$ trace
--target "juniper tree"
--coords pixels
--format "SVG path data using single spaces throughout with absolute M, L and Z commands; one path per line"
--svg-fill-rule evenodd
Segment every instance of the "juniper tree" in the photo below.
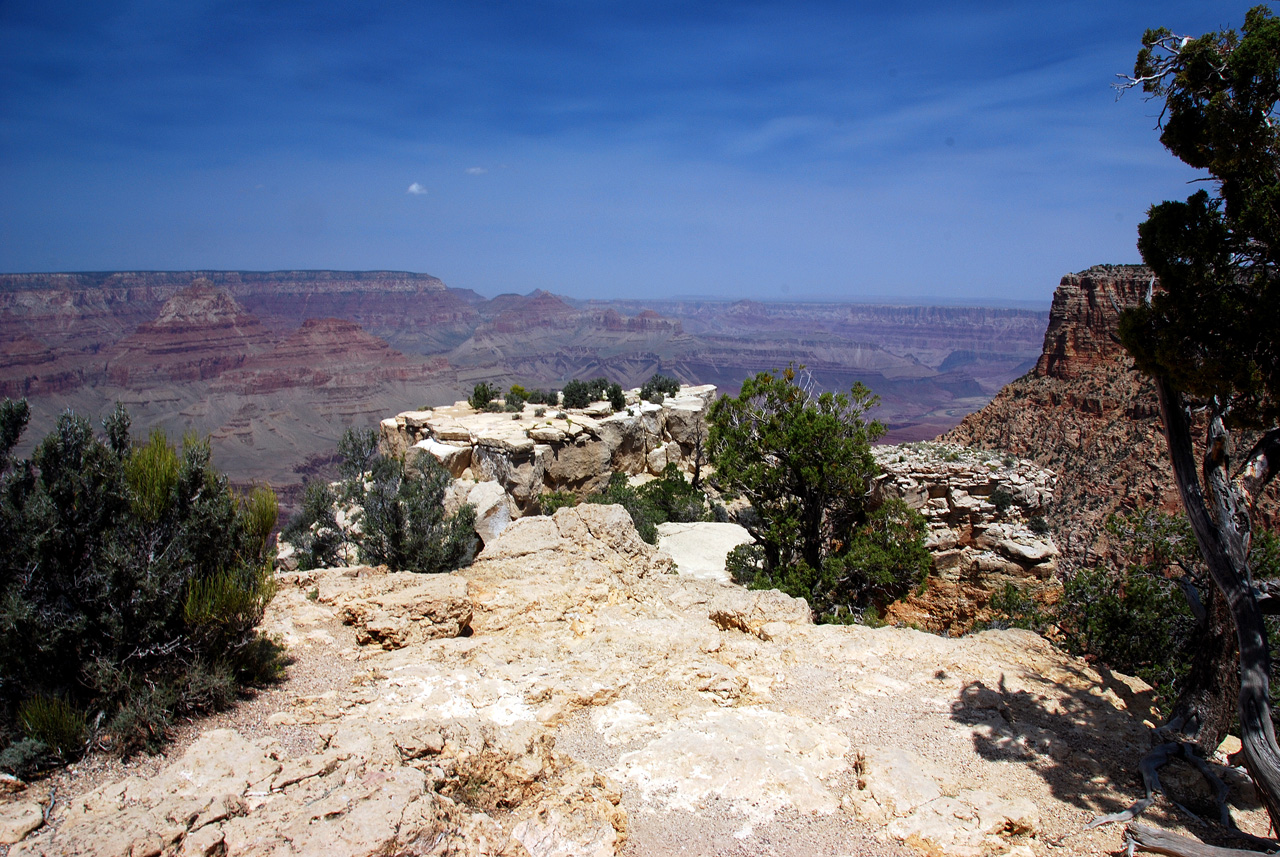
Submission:
M 1160 141 L 1173 155 L 1204 174 L 1208 185 L 1184 200 L 1155 204 L 1139 228 L 1139 250 L 1159 280 L 1145 302 L 1121 317 L 1121 338 L 1140 368 L 1152 376 L 1157 387 L 1173 475 L 1205 565 L 1234 622 L 1239 652 L 1239 716 L 1246 762 L 1275 826 L 1280 820 L 1280 760 L 1270 715 L 1269 692 L 1270 655 L 1262 605 L 1271 603 L 1255 585 L 1250 565 L 1256 502 L 1280 465 L 1280 328 L 1275 311 L 1280 302 L 1280 136 L 1276 103 L 1280 98 L 1280 21 L 1261 5 L 1248 12 L 1240 33 L 1228 29 L 1194 38 L 1176 36 L 1164 28 L 1146 32 L 1133 74 L 1121 86 L 1139 88 L 1162 104 Z M 1203 408 L 1206 426 L 1205 453 L 1197 463 L 1192 434 L 1192 407 Z

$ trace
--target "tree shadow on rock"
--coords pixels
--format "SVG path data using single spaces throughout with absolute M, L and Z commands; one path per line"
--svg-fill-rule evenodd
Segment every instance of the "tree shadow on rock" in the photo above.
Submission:
M 1155 691 L 1135 687 L 1105 668 L 1065 667 L 1049 677 L 1003 674 L 994 688 L 976 680 L 965 685 L 952 705 L 952 720 L 971 729 L 975 753 L 990 761 L 1022 764 L 1042 778 L 1056 799 L 1088 811 L 1096 817 L 1123 811 L 1145 793 L 1138 764 L 1159 739 L 1155 737 Z M 1178 802 L 1201 819 L 1218 818 L 1213 792 L 1194 768 L 1179 760 L 1162 769 L 1162 782 Z M 1236 770 L 1213 765 L 1215 772 L 1232 788 L 1228 801 L 1234 811 L 1260 809 L 1249 780 Z M 1162 799 L 1146 813 L 1154 821 L 1173 826 L 1192 820 Z M 1196 834 L 1203 836 L 1206 829 L 1197 823 Z

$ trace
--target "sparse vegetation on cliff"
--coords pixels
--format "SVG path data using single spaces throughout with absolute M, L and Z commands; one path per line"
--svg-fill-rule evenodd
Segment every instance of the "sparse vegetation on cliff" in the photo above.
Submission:
M 570 380 L 562 390 L 563 407 L 580 409 L 585 408 L 592 402 L 608 400 L 614 411 L 621 411 L 626 405 L 624 394 L 620 384 L 608 382 L 606 378 L 600 377 L 590 381 Z
M 28 461 L 11 457 L 28 418 L 26 403 L 6 399 L 0 406 L 0 564 L 0 747 L 0 768 L 21 772 L 52 762 L 66 762 L 96 742 L 123 753 L 163 742 L 173 716 L 222 707 L 243 688 L 274 679 L 282 668 L 278 646 L 254 632 L 272 592 L 269 538 L 277 517 L 275 494 L 263 487 L 244 497 L 236 496 L 211 464 L 208 444 L 190 436 L 177 448 L 158 432 L 140 446 L 130 439 L 128 414 L 120 407 L 103 422 L 105 438 L 97 437 L 86 419 L 66 412 Z
M 679 380 L 660 374 L 655 374 L 640 388 L 640 399 L 656 404 L 661 404 L 665 396 L 674 396 L 678 393 L 680 385 Z
M 746 380 L 737 398 L 721 397 L 711 408 L 708 446 L 718 481 L 746 497 L 755 511 L 755 520 L 747 526 L 759 547 L 738 550 L 730 560 L 739 579 L 756 588 L 774 588 L 808 599 L 817 616 L 828 621 L 845 621 L 878 609 L 923 582 L 930 560 L 924 542 L 924 518 L 901 501 L 890 501 L 873 510 L 869 499 L 871 480 L 879 470 L 869 447 L 885 430 L 881 423 L 863 418 L 878 401 L 868 388 L 858 383 L 846 395 L 811 391 L 802 367 L 791 367 L 777 374 L 763 372 Z
M 377 454 L 375 434 L 370 430 L 347 429 L 339 443 L 341 481 L 336 492 L 325 482 L 309 482 L 301 511 L 285 526 L 281 537 L 294 546 L 301 569 L 339 565 L 347 559 L 352 547 L 360 561 L 387 565 L 390 569 L 431 573 L 446 572 L 468 564 L 476 552 L 475 508 L 464 503 L 454 514 L 446 515 L 443 499 L 452 479 L 431 455 L 420 455 L 411 461 Z M 349 504 L 342 510 L 346 523 L 339 522 L 337 513 L 341 503 Z
M 659 478 L 635 487 L 629 483 L 627 474 L 619 472 L 613 473 L 604 491 L 586 497 L 582 502 L 594 504 L 618 504 L 626 509 L 642 539 L 651 544 L 657 543 L 657 525 L 669 522 L 687 522 L 712 520 L 705 494 L 689 482 L 675 464 L 668 464 Z M 571 492 L 549 492 L 542 495 L 541 506 L 543 514 L 551 515 L 557 508 L 576 505 L 576 501 Z

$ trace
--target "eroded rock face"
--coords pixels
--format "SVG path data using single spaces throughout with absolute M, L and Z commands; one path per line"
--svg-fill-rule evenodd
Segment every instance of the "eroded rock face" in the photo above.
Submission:
M 948 444 L 926 442 L 874 448 L 882 472 L 873 489 L 878 497 L 898 497 L 923 514 L 930 528 L 926 543 L 933 555 L 933 566 L 926 587 L 889 607 L 892 620 L 936 631 L 963 632 L 988 615 L 990 599 L 1011 584 L 1023 594 L 1040 602 L 1054 602 L 1062 590 L 1056 575 L 1059 551 L 1044 521 L 1057 479 L 1054 473 L 1024 459 Z
M 27 833 L 11 854 L 453 854 L 556 855 L 638 853 L 849 854 L 851 842 L 898 841 L 933 855 L 1031 855 L 1070 834 L 1073 853 L 1105 853 L 1121 847 L 1119 830 L 1082 831 L 1081 807 L 1119 807 L 1131 801 L 1153 695 L 1142 682 L 1095 671 L 1027 632 L 1003 631 L 950 640 L 907 629 L 813 626 L 804 600 L 669 573 L 670 561 L 640 540 L 622 508 L 588 505 L 515 521 L 466 570 L 443 576 L 393 575 L 372 567 L 284 574 L 263 628 L 296 650 L 347 663 L 356 675 L 326 688 L 310 683 L 257 734 L 209 731 L 152 779 L 125 779 L 62 803 L 49 824 Z M 376 627 L 411 629 L 392 646 Z
M 387 454 L 431 454 L 457 478 L 469 475 L 480 480 L 497 482 L 513 498 L 519 512 L 535 510 L 539 495 L 548 491 L 570 491 L 582 496 L 602 490 L 613 472 L 659 475 L 668 463 L 687 464 L 706 436 L 705 414 L 717 391 L 713 385 L 682 387 L 676 397 L 668 397 L 661 406 L 638 400 L 639 389 L 629 392 L 627 410 L 614 414 L 607 403 L 595 403 L 582 410 L 526 405 L 520 414 L 477 412 L 464 402 L 428 411 L 405 412 L 380 422 L 381 446 Z
M 1063 278 L 1055 293 L 1041 356 L 1033 372 L 1006 385 L 992 402 L 939 439 L 954 443 L 1004 451 L 1052 469 L 1059 477 L 1047 516 L 1066 561 L 1073 566 L 1088 566 L 1114 557 L 1103 526 L 1109 514 L 1131 508 L 1150 508 L 1181 516 L 1181 504 L 1172 478 L 1154 385 L 1137 369 L 1117 338 L 1120 311 L 1137 304 L 1153 282 L 1149 268 L 1131 266 L 1099 266 Z M 1275 529 L 1280 493 L 1273 485 L 1259 501 L 1257 523 Z M 1193 438 L 1203 438 L 1203 427 L 1193 427 Z

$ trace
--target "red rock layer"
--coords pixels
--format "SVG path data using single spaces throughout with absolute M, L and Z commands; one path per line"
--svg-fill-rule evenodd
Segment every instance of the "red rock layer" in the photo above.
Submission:
M 108 364 L 107 374 L 112 384 L 135 388 L 163 383 L 209 380 L 240 366 L 252 355 L 265 351 L 271 346 L 270 335 L 257 318 L 245 311 L 230 294 L 206 281 L 198 281 L 165 302 L 156 320 L 144 323 L 117 345 Z
M 1064 277 L 1055 293 L 1042 354 L 1034 371 L 1006 385 L 990 403 L 938 439 L 971 446 L 1002 450 L 1030 459 L 1060 474 L 1049 518 L 1068 565 L 1090 565 L 1111 555 L 1102 526 L 1109 514 L 1124 509 L 1155 507 L 1179 515 L 1182 507 L 1172 479 L 1153 383 L 1135 368 L 1117 337 L 1119 311 L 1140 301 L 1153 280 L 1149 270 L 1140 266 L 1100 266 Z M 1277 503 L 1274 485 L 1262 506 L 1262 525 L 1275 528 Z
M 370 334 L 357 324 L 341 319 L 308 319 L 300 328 L 272 350 L 247 361 L 243 366 L 219 379 L 213 387 L 214 391 L 234 391 L 247 395 L 265 395 L 287 389 L 310 389 L 330 392 L 340 388 L 359 394 L 386 382 L 404 382 L 421 381 L 447 371 L 448 363 L 442 358 L 427 360 L 412 360 L 389 346 L 385 341 Z

